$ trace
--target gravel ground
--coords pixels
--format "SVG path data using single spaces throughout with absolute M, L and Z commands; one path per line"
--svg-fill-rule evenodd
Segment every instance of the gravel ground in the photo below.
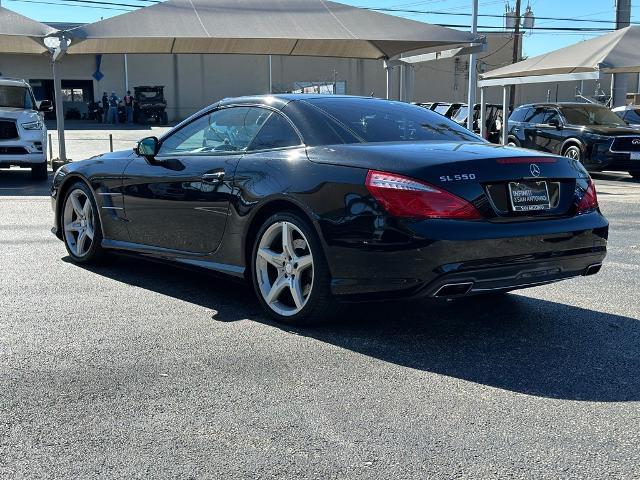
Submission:
M 0 472 L 1 478 L 315 478 L 319 479 L 460 478 L 640 478 L 640 303 L 640 184 L 622 175 L 599 175 L 597 181 L 602 208 L 611 221 L 610 253 L 600 274 L 527 290 L 500 298 L 353 307 L 339 323 L 316 329 L 287 329 L 266 320 L 248 288 L 203 274 L 123 257 L 103 268 L 82 268 L 68 261 L 63 244 L 49 232 L 52 221 L 46 184 L 31 184 L 28 171 L 1 171 L 0 176 Z

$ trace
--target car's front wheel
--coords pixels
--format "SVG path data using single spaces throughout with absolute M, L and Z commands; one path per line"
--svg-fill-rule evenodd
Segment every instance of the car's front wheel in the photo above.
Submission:
M 582 153 L 581 149 L 577 146 L 573 145 L 569 145 L 565 150 L 564 149 L 563 156 L 581 162 L 582 160 Z
M 65 196 L 61 215 L 60 224 L 66 249 L 73 260 L 79 263 L 96 263 L 104 258 L 104 251 L 101 245 L 102 237 L 101 226 L 95 202 L 91 191 L 87 185 L 82 182 L 77 182 L 70 187 Z
M 292 324 L 315 324 L 324 322 L 336 313 L 336 304 L 330 290 L 330 274 L 318 237 L 311 225 L 294 212 L 277 213 L 266 220 L 257 234 L 252 253 L 252 278 L 257 297 L 264 308 L 276 321 Z

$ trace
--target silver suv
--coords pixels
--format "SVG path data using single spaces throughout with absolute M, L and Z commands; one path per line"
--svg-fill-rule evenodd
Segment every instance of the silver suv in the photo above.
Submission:
M 41 111 L 51 110 L 51 102 L 44 100 L 38 106 L 30 86 L 25 80 L 8 79 L 0 77 L 0 169 L 15 166 L 26 168 L 31 168 L 33 178 L 43 180 L 47 178 L 46 143 L 46 129 Z

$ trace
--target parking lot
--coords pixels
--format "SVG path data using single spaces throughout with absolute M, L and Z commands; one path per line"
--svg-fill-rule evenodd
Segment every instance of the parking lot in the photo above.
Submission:
M 47 183 L 32 183 L 29 171 L 0 171 L 0 295 L 0 478 L 491 478 L 640 478 L 640 301 L 640 183 L 623 174 L 595 174 L 601 207 L 611 222 L 609 254 L 600 274 L 513 293 L 501 298 L 353 306 L 335 325 L 302 329 L 284 328 L 265 319 L 249 288 L 197 272 L 121 256 L 109 266 L 84 268 L 69 262 L 64 245 L 49 232 L 52 222 Z M 69 135 L 71 159 L 108 150 L 108 142 L 95 144 L 105 131 Z M 155 130 L 122 134 L 122 147 L 147 134 L 157 134 Z

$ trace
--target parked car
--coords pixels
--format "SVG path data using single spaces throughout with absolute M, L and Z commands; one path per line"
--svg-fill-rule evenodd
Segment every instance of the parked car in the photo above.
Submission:
M 433 104 L 433 102 L 412 102 L 413 105 L 415 105 L 419 106 L 423 108 L 430 109 Z
M 640 127 L 640 105 L 630 105 L 626 106 L 613 108 L 612 111 L 628 124 L 636 128 Z
M 13 166 L 25 168 L 30 168 L 34 179 L 43 180 L 47 178 L 46 137 L 47 132 L 41 112 L 48 111 L 52 108 L 51 102 L 47 100 L 41 101 L 39 105 L 34 96 L 31 87 L 25 80 L 17 79 L 0 78 L 0 168 L 7 168 Z
M 509 120 L 508 144 L 565 156 L 579 161 L 590 171 L 601 171 L 606 170 L 627 171 L 635 178 L 640 178 L 640 133 L 631 127 L 605 106 L 594 104 L 572 103 L 546 103 L 525 105 L 515 109 Z
M 81 264 L 103 260 L 105 252 L 119 250 L 232 275 L 251 283 L 264 310 L 278 321 L 291 323 L 318 322 L 331 317 L 341 301 L 356 301 L 424 297 L 449 297 L 507 291 L 598 272 L 606 252 L 608 223 L 599 210 L 595 188 L 586 170 L 575 160 L 489 144 L 441 115 L 409 104 L 371 98 L 328 95 L 270 95 L 223 100 L 193 115 L 161 137 L 142 138 L 136 148 L 72 162 L 58 170 L 53 180 L 54 233 L 64 242 L 71 260 Z
M 447 118 L 451 118 L 458 110 L 463 104 L 461 103 L 434 102 L 429 109 L 446 117 Z
M 492 143 L 501 144 L 501 137 L 503 121 L 503 106 L 498 104 L 486 104 L 485 111 L 485 138 Z M 469 111 L 468 104 L 463 104 L 452 118 L 453 121 L 466 128 Z M 480 104 L 474 105 L 473 128 L 474 133 L 480 134 Z

